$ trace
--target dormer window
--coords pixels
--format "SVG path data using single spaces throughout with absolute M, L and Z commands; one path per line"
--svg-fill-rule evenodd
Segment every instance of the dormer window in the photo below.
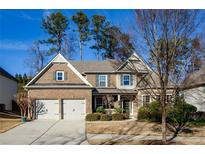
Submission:
M 64 71 L 56 71 L 56 81 L 64 81 Z

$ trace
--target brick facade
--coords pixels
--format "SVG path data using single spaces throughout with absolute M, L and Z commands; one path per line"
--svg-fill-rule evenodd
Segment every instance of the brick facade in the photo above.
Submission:
M 78 84 L 83 84 L 84 82 L 69 68 L 66 63 L 54 63 L 35 83 L 40 84 L 44 84 L 49 83 L 47 84 L 54 83 L 61 83 Z M 67 79 L 66 79 L 63 81 L 56 81 L 54 77 L 56 71 L 65 71 L 63 72 L 67 74 Z
M 38 99 L 54 99 L 58 100 L 63 99 L 85 99 L 86 101 L 86 113 L 92 113 L 92 93 L 91 89 L 30 89 L 29 91 L 29 95 L 31 98 Z

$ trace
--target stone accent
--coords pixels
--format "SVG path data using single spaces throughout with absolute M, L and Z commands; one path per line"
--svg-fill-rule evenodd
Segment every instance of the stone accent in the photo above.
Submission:
M 63 100 L 61 99 L 85 99 L 86 101 L 86 113 L 92 113 L 92 93 L 91 89 L 30 89 L 28 92 L 30 97 L 36 99 L 55 99 L 59 100 L 59 102 Z

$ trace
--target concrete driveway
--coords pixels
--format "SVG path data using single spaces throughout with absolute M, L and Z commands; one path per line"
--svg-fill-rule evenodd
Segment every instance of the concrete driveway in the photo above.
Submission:
M 53 120 L 36 120 L 34 121 L 25 123 L 4 133 L 0 134 L 0 144 L 5 144 L 14 145 L 18 144 L 28 145 L 32 144 L 43 145 L 58 144 L 56 145 L 69 144 L 81 144 L 85 139 L 85 122 L 83 121 L 79 121 L 61 120 L 57 121 Z

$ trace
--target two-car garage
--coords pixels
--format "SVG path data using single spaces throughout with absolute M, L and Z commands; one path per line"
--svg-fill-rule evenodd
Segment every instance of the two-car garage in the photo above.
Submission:
M 36 100 L 36 105 L 35 111 L 36 119 L 60 119 L 77 120 L 81 120 L 85 119 L 86 111 L 86 105 L 85 100 L 69 100 L 65 99 L 61 100 L 61 99 L 59 100 Z

